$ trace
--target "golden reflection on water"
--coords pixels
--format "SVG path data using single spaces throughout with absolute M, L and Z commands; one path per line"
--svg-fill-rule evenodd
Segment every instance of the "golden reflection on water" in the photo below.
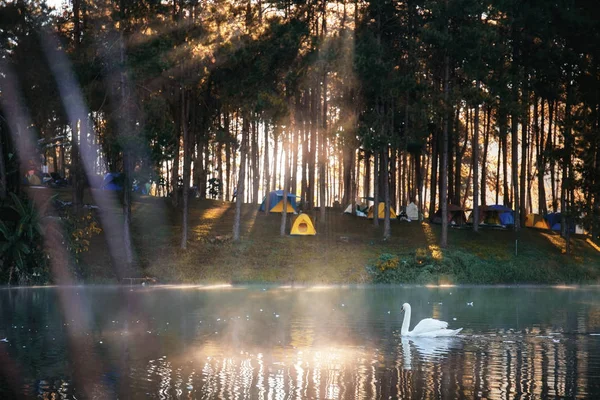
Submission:
M 337 399 L 406 398 L 507 398 L 586 397 L 588 352 L 585 341 L 571 341 L 561 336 L 526 336 L 516 334 L 491 338 L 402 338 L 394 335 L 395 347 L 387 349 L 341 346 L 281 348 L 274 352 L 252 354 L 244 350 L 230 354 L 226 344 L 212 346 L 211 352 L 218 352 L 218 356 L 200 355 L 201 373 L 197 375 L 194 368 L 196 363 L 175 366 L 166 356 L 149 361 L 147 365 L 147 381 L 157 383 L 156 392 L 161 399 L 174 398 L 296 399 L 313 398 Z

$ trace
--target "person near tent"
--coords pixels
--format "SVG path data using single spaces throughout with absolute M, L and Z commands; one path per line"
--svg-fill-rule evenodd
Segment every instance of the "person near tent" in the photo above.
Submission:
M 237 196 L 237 187 L 236 187 L 233 192 L 231 200 L 231 202 L 234 202 Z

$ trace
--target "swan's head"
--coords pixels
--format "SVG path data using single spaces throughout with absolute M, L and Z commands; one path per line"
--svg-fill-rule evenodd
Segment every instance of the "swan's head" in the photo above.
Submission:
M 402 305 L 401 312 L 404 311 L 408 310 L 410 309 L 410 305 L 407 303 L 405 303 Z

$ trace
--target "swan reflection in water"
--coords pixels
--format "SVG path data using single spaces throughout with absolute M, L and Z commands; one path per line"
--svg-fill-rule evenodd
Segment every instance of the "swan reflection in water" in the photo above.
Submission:
M 462 349 L 462 341 L 460 337 L 439 337 L 435 338 L 423 337 L 401 337 L 400 342 L 400 348 L 397 353 L 402 354 L 403 362 L 403 368 L 406 370 L 412 370 L 414 361 L 436 362 L 444 358 L 452 351 L 456 351 Z

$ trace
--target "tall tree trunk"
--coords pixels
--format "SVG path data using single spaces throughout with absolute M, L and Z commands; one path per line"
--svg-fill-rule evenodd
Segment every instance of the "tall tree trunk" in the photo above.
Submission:
M 364 153 L 364 159 L 365 171 L 363 187 L 363 195 L 365 198 L 365 203 L 369 204 L 366 198 L 370 197 L 370 183 L 372 178 L 371 175 L 371 164 L 370 162 L 371 152 L 367 150 L 364 150 L 363 155 Z
M 74 121 L 71 127 L 72 134 L 71 149 L 71 163 L 70 172 L 72 187 L 72 202 L 75 213 L 78 214 L 83 204 L 82 197 L 80 171 L 80 156 L 79 152 L 80 128 L 83 128 L 84 120 Z
M 174 207 L 178 206 L 179 199 L 178 186 L 179 171 L 180 153 L 180 143 L 181 121 L 180 114 L 178 111 L 175 121 L 176 136 L 175 145 L 175 156 L 172 167 L 172 179 L 171 183 L 172 191 L 172 196 L 171 200 Z M 202 157 L 201 153 L 199 157 Z
M 270 206 L 269 195 L 270 191 L 269 158 L 269 152 L 268 131 L 268 127 L 265 122 L 264 129 L 264 172 L 263 170 L 264 176 L 265 214 L 268 215 Z
M 390 216 L 390 200 L 388 168 L 389 156 L 388 157 L 389 149 L 386 145 L 383 150 L 383 161 L 382 159 L 383 169 L 382 174 L 384 178 L 383 181 L 383 188 L 385 204 L 384 217 L 384 231 L 383 235 L 384 239 L 388 239 L 391 235 Z M 378 206 L 376 210 L 377 214 L 378 212 Z M 378 215 L 377 216 L 374 218 L 378 218 Z
M 390 196 L 390 203 L 392 208 L 396 209 L 396 195 L 397 173 L 396 163 L 397 159 L 397 149 L 393 148 L 391 151 L 390 159 L 389 163 L 390 167 L 390 176 L 389 180 L 390 184 L 389 190 Z M 393 133 L 393 128 L 392 131 Z
M 519 209 L 520 205 L 519 198 L 519 186 L 518 163 L 518 120 L 515 112 L 511 117 L 511 127 L 512 161 L 511 169 L 512 175 L 512 182 L 514 201 L 514 230 L 519 232 L 520 228 L 520 214 Z
M 526 203 L 527 177 L 528 153 L 528 136 L 529 114 L 529 92 L 526 78 L 523 84 L 524 88 L 524 92 L 522 98 L 523 103 L 521 108 L 524 112 L 521 119 L 521 157 L 520 170 L 519 215 L 519 226 L 524 226 L 526 213 Z
M 315 172 L 316 150 L 316 144 L 318 132 L 317 125 L 318 116 L 317 105 L 319 102 L 319 98 L 317 90 L 313 88 L 311 91 L 311 110 L 310 139 L 310 146 L 308 171 L 309 171 L 308 181 L 307 200 L 308 209 L 312 210 L 315 204 Z
M 351 150 L 349 144 L 344 144 L 342 147 L 342 154 L 343 162 L 342 160 L 343 168 L 343 186 L 344 188 L 342 202 L 342 206 L 345 207 L 350 203 L 352 195 L 351 192 L 351 183 L 353 166 L 352 165 Z
M 448 127 L 450 116 L 449 91 L 449 81 L 450 65 L 448 54 L 444 58 L 444 68 L 445 70 L 443 88 L 444 86 L 444 105 L 443 140 L 442 157 L 440 201 L 442 210 L 442 228 L 440 244 L 440 248 L 446 248 L 448 243 L 448 218 L 447 201 L 448 157 Z
M 509 197 L 508 175 L 507 160 L 508 145 L 507 141 L 509 136 L 505 133 L 501 135 L 502 154 L 503 176 L 503 202 L 505 206 L 512 207 Z
M 486 124 L 485 131 L 483 152 L 482 167 L 481 182 L 480 186 L 481 194 L 481 206 L 486 206 L 487 182 L 487 173 L 488 175 L 487 166 L 487 162 L 489 139 L 490 132 L 491 114 L 492 106 L 488 106 L 486 113 Z
M 319 134 L 320 148 L 319 168 L 320 184 L 320 218 L 321 222 L 325 222 L 326 204 L 326 181 L 325 176 L 326 170 L 325 166 L 326 152 L 326 140 L 328 127 L 327 122 L 328 103 L 327 100 L 328 89 L 327 84 L 327 72 L 325 70 L 323 80 L 323 95 L 322 118 L 322 128 L 320 136 Z M 323 16 L 323 25 L 325 28 L 325 17 Z
M 299 140 L 300 133 L 298 129 L 300 126 L 298 123 L 298 119 L 293 123 L 296 128 L 291 134 L 293 135 L 292 157 L 291 168 L 291 186 L 290 190 L 292 194 L 297 195 L 297 178 L 298 162 Z M 299 100 L 297 98 L 295 108 L 295 116 L 299 116 L 301 119 L 301 113 Z M 266 123 L 265 125 L 265 131 L 266 129 Z
M 473 149 L 473 230 L 477 233 L 479 226 L 479 103 L 477 103 L 474 110 L 473 133 L 473 141 L 472 145 Z M 479 79 L 476 84 L 476 88 L 479 93 L 480 86 Z
M 229 113 L 227 108 L 224 117 L 224 124 L 226 139 L 225 146 L 226 166 L 226 170 L 225 197 L 226 201 L 230 201 L 231 189 L 231 136 L 229 124 Z
M 5 143 L 5 139 L 4 134 L 6 130 L 5 128 L 6 126 L 3 122 L 2 116 L 0 113 L 0 203 L 6 199 L 8 190 L 7 187 L 7 179 L 5 162 L 4 157 L 5 146 L 8 147 Z M 56 154 L 53 158 L 56 160 Z M 55 167 L 55 173 L 57 170 Z
M 301 196 L 306 205 L 308 202 L 308 168 L 309 158 L 308 154 L 309 146 L 309 129 L 307 128 L 309 107 L 309 96 L 306 90 L 303 93 L 302 120 L 302 148 L 301 191 Z
M 378 214 L 379 198 L 379 161 L 380 155 L 378 150 L 374 154 L 374 166 L 373 170 L 374 176 L 373 180 L 374 184 L 374 191 L 373 218 L 374 222 L 373 223 L 375 227 L 379 226 Z
M 249 122 L 247 114 L 244 112 L 242 126 L 242 140 L 240 152 L 240 162 L 238 183 L 233 230 L 233 241 L 240 242 L 240 228 L 241 210 L 245 192 L 246 159 L 249 133 Z
M 456 126 L 455 133 L 455 163 L 454 172 L 455 176 L 454 181 L 454 194 L 452 203 L 459 205 L 461 204 L 462 171 L 463 160 L 462 160 L 465 148 L 468 140 L 469 111 L 467 107 L 465 114 L 465 144 L 461 149 L 460 142 L 461 135 L 460 128 L 460 109 L 457 110 L 455 122 Z
M 431 221 L 436 210 L 437 185 L 438 179 L 438 148 L 439 136 L 436 127 L 436 129 L 432 131 L 431 146 L 431 170 L 430 191 L 429 218 Z
M 401 195 L 402 207 L 405 210 L 408 202 L 408 197 L 407 192 L 408 194 L 407 175 L 408 170 L 407 165 L 407 160 L 408 156 L 405 150 L 402 154 L 402 162 L 401 181 L 402 197 Z
M 273 167 L 272 186 L 273 190 L 277 190 L 278 188 L 277 183 L 278 165 L 277 160 L 279 149 L 278 150 L 279 142 L 279 135 L 277 135 L 274 131 L 274 142 L 273 163 Z
M 283 181 L 283 209 L 281 215 L 280 232 L 280 236 L 285 236 L 286 232 L 287 213 L 287 209 L 289 178 L 289 173 L 288 169 L 289 163 L 285 162 L 282 169 Z M 290 149 L 289 142 L 288 143 L 288 153 Z M 288 133 L 291 134 L 291 130 L 289 130 Z M 285 140 L 282 142 L 284 143 L 287 141 Z
M 545 183 L 545 179 L 546 161 L 544 140 L 545 128 L 544 130 L 545 120 L 545 112 L 544 99 L 541 97 L 540 116 L 540 121 L 539 128 L 536 127 L 539 143 L 537 153 L 538 194 L 538 213 L 543 216 L 547 214 Z
M 187 249 L 188 229 L 189 201 L 190 172 L 191 164 L 190 149 L 190 142 L 188 122 L 189 112 L 189 100 L 186 96 L 185 90 L 182 87 L 181 94 L 181 125 L 183 132 L 183 186 L 182 190 L 183 204 L 182 229 L 182 235 L 180 249 Z
M 222 201 L 224 196 L 223 189 L 223 184 L 224 180 L 223 167 L 222 155 L 223 151 L 223 145 L 222 140 L 217 141 L 216 149 L 217 173 L 217 177 L 219 181 L 218 194 L 218 199 Z M 184 163 L 185 166 L 185 160 Z
M 252 151 L 253 155 L 252 159 L 253 163 L 252 173 L 253 177 L 253 186 L 252 199 L 254 203 L 259 201 L 258 197 L 260 181 L 259 157 L 258 134 L 258 127 L 259 123 L 257 117 L 255 116 L 252 122 L 252 135 L 253 139 L 252 144 Z
M 495 204 L 499 204 L 500 183 L 500 175 L 501 153 L 502 148 L 501 141 L 501 137 L 497 138 L 499 139 L 500 143 L 498 143 L 498 151 L 496 167 L 496 171 L 495 200 Z M 504 205 L 508 206 L 508 204 L 504 202 Z
M 552 203 L 552 208 L 554 213 L 558 212 L 558 203 L 557 186 L 558 178 L 556 172 L 556 159 L 553 153 L 556 146 L 556 131 L 558 124 L 558 101 L 555 101 L 551 104 L 554 110 L 553 112 L 555 116 L 555 122 L 551 130 L 549 126 L 549 139 L 547 143 L 550 150 L 550 169 L 551 181 Z

